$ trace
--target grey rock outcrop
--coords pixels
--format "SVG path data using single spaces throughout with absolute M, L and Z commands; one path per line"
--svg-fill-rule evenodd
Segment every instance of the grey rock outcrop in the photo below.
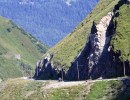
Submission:
M 35 79 L 38 75 L 39 77 L 39 75 L 41 71 L 41 66 L 42 60 L 41 60 L 37 61 L 37 62 L 35 70 L 35 74 L 34 77 Z
M 89 40 L 84 49 L 77 58 L 68 72 L 68 75 L 66 76 L 72 76 L 71 78 L 72 80 L 76 80 L 78 76 L 76 73 L 77 73 L 76 67 L 79 67 L 79 73 L 83 73 L 79 75 L 79 78 L 82 80 L 91 78 L 93 74 L 91 73 L 95 73 L 97 78 L 104 72 L 100 71 L 103 70 L 103 66 L 102 68 L 100 62 L 101 56 L 105 54 L 105 58 L 107 55 L 106 55 L 108 51 L 109 45 L 111 39 L 112 33 L 113 35 L 114 26 L 112 22 L 113 16 L 113 12 L 109 12 L 106 16 L 105 15 L 97 25 L 93 22 L 93 24 L 89 38 Z M 111 29 L 110 30 L 107 28 L 111 27 Z M 79 64 L 76 64 L 77 63 Z M 95 75 L 94 76 L 95 78 Z
M 113 47 L 111 46 L 110 45 L 111 39 L 115 32 L 116 26 L 116 21 L 115 23 L 113 19 L 114 19 L 116 10 L 119 10 L 120 5 L 116 5 L 115 10 L 114 8 L 113 12 L 110 12 L 100 20 L 99 24 L 96 25 L 93 21 L 93 27 L 92 25 L 91 31 L 88 42 L 87 43 L 85 47 L 81 52 L 74 62 L 73 61 L 72 65 L 67 74 L 67 78 L 70 80 L 81 80 L 90 79 L 105 78 L 109 78 L 121 76 L 123 75 L 123 63 L 121 62 L 119 58 L 121 54 L 121 52 L 120 51 L 116 52 L 113 51 Z
M 65 73 L 64 70 L 57 68 L 59 67 L 54 67 L 53 62 L 51 60 L 53 56 L 54 55 L 47 54 L 45 58 L 42 60 L 40 60 L 38 61 L 36 66 L 34 78 L 37 79 L 43 80 L 54 79 L 58 79 L 60 76 L 62 79 L 62 73 L 64 78 L 65 77 Z
M 36 66 L 34 78 L 39 79 L 53 79 L 51 78 L 56 79 L 57 78 L 57 74 L 56 70 L 55 70 L 52 62 L 51 61 L 51 57 L 48 53 L 47 56 L 42 60 L 40 60 L 38 61 Z
M 108 49 L 108 45 L 110 41 L 111 37 L 112 36 L 107 36 L 107 33 L 108 29 L 107 31 L 108 26 L 112 23 L 111 22 L 113 15 L 113 13 L 109 12 L 106 16 L 103 17 L 98 25 L 96 25 L 97 32 L 95 33 L 91 33 L 90 36 L 90 41 L 89 39 L 90 43 L 91 49 L 90 53 L 88 57 L 89 57 L 88 64 L 88 70 L 91 75 L 93 67 L 93 66 L 97 65 L 99 62 L 99 60 L 102 54 L 106 52 L 107 54 Z

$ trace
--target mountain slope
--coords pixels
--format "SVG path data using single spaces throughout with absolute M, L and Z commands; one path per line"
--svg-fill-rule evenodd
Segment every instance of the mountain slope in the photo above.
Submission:
M 105 16 L 108 12 L 112 10 L 116 4 L 117 4 L 118 0 L 113 0 L 109 1 L 101 0 L 94 10 L 91 13 L 77 28 L 76 26 L 76 29 L 64 39 L 59 43 L 48 51 L 51 55 L 51 52 L 54 56 L 53 60 L 55 63 L 56 64 L 61 64 L 62 66 L 64 65 L 68 67 L 66 68 L 70 67 L 71 64 L 77 56 L 85 46 L 87 44 L 85 44 L 88 38 L 89 34 L 90 33 L 93 21 L 97 22 L 98 23 L 102 17 L 103 16 Z M 108 6 L 105 8 L 103 7 Z
M 45 53 L 46 52 L 48 48 L 47 46 L 43 44 L 32 36 L 28 34 L 23 30 L 17 26 L 11 21 L 2 17 L 0 17 L 0 78 L 6 78 L 17 77 L 22 75 L 22 71 L 20 69 L 21 64 L 23 64 L 24 67 L 27 66 L 30 68 L 34 67 L 37 59 L 39 59 L 41 55 Z
M 117 77 L 125 75 L 130 75 L 130 68 L 129 70 L 130 62 L 130 52 L 129 35 L 130 37 L 129 30 L 129 24 L 130 26 L 129 19 L 130 15 L 129 10 L 129 2 L 126 0 L 110 0 L 112 1 L 101 0 L 94 10 L 93 11 L 76 29 L 64 39 L 55 46 L 48 51 L 47 54 L 46 58 L 44 59 L 44 63 L 42 67 L 43 67 L 40 76 L 39 74 L 39 78 L 43 79 L 50 78 L 58 78 L 58 75 L 61 74 L 60 76 L 66 78 L 70 80 L 79 80 L 103 78 L 108 78 Z M 65 69 L 66 72 L 67 70 L 67 75 L 63 70 Z M 49 53 L 51 56 L 47 55 Z
M 12 0 L 4 1 L 6 0 L 1 0 L 0 3 L 0 15 L 10 19 L 17 23 L 17 24 L 30 33 L 34 36 L 36 37 L 46 44 L 50 46 L 53 46 L 63 38 L 75 28 L 77 24 L 83 20 L 90 12 L 95 6 L 98 2 L 100 0 L 48 0 Z

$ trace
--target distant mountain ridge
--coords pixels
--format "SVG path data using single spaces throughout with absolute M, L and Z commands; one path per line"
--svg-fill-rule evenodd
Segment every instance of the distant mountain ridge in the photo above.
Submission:
M 0 15 L 8 18 L 11 19 L 24 29 L 43 42 L 50 46 L 53 46 L 63 38 L 69 33 L 88 15 L 98 2 L 99 0 L 56 0 L 7 0 L 0 0 Z

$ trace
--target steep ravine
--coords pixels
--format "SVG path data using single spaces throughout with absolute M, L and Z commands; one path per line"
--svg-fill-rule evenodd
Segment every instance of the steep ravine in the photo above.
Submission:
M 111 40 L 112 38 L 115 34 L 117 23 L 118 22 L 114 19 L 120 16 L 119 10 L 121 6 L 125 3 L 125 0 L 120 0 L 117 5 L 116 4 L 113 10 L 113 11 L 107 13 L 106 16 L 102 17 L 102 18 L 98 24 L 96 24 L 93 20 L 93 23 L 90 34 L 85 47 L 84 48 L 77 57 L 72 63 L 70 68 L 67 72 L 66 75 L 63 69 L 58 69 L 58 66 L 54 68 L 53 64 L 51 60 L 51 58 L 54 56 L 48 56 L 42 61 L 37 65 L 36 72 L 35 76 L 36 78 L 36 73 L 39 79 L 58 79 L 58 77 L 60 77 L 64 76 L 65 79 L 70 80 L 83 80 L 90 79 L 105 78 L 109 78 L 123 76 L 124 72 L 124 68 L 123 63 L 120 59 L 121 53 L 120 51 L 114 52 L 114 48 L 112 44 L 111 46 Z M 129 61 L 127 62 L 125 62 L 125 68 L 126 70 L 125 74 L 129 75 L 129 69 L 128 71 L 129 65 Z M 42 68 L 41 68 L 38 65 L 43 65 L 42 66 Z
M 93 78 L 97 78 L 103 75 L 103 74 L 105 70 L 103 69 L 106 69 L 105 66 L 110 67 L 109 63 L 108 65 L 109 57 L 109 53 L 108 49 L 110 45 L 110 41 L 112 36 L 114 33 L 114 25 L 113 20 L 114 14 L 113 12 L 109 12 L 106 16 L 103 17 L 99 23 L 99 24 L 96 25 L 94 21 L 92 26 L 91 31 L 89 38 L 89 40 L 84 49 L 77 58 L 72 65 L 72 66 L 69 70 L 67 76 L 70 77 L 70 75 L 72 80 L 77 80 L 78 78 L 82 80 L 85 79 Z M 79 73 L 79 77 L 78 75 L 77 73 Z M 83 74 L 80 74 L 81 73 Z

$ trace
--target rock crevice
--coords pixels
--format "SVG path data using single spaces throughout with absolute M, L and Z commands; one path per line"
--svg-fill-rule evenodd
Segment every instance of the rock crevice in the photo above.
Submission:
M 106 16 L 103 17 L 99 23 L 99 24 L 96 25 L 94 21 L 93 24 L 89 38 L 89 40 L 84 49 L 77 58 L 68 72 L 68 76 L 72 76 L 71 78 L 72 80 L 76 80 L 78 77 L 82 80 L 91 78 L 92 76 L 93 78 L 93 72 L 94 74 L 95 72 L 96 76 L 100 76 L 102 75 L 97 75 L 97 74 L 101 74 L 102 72 L 101 70 L 100 72 L 98 71 L 102 69 L 100 63 L 100 59 L 102 58 L 102 55 L 108 56 L 105 54 L 107 54 L 111 38 L 113 34 L 114 30 L 113 16 L 114 16 L 113 12 L 109 12 Z M 76 73 L 77 72 L 81 73 L 83 73 L 78 76 Z M 79 72 L 78 70 L 76 71 L 76 66 L 79 67 Z M 75 64 L 78 63 L 78 65 Z M 109 28 L 110 27 L 112 28 Z M 100 68 L 99 66 L 100 65 Z M 74 71 L 75 70 L 75 73 Z M 94 76 L 95 78 L 95 75 Z

